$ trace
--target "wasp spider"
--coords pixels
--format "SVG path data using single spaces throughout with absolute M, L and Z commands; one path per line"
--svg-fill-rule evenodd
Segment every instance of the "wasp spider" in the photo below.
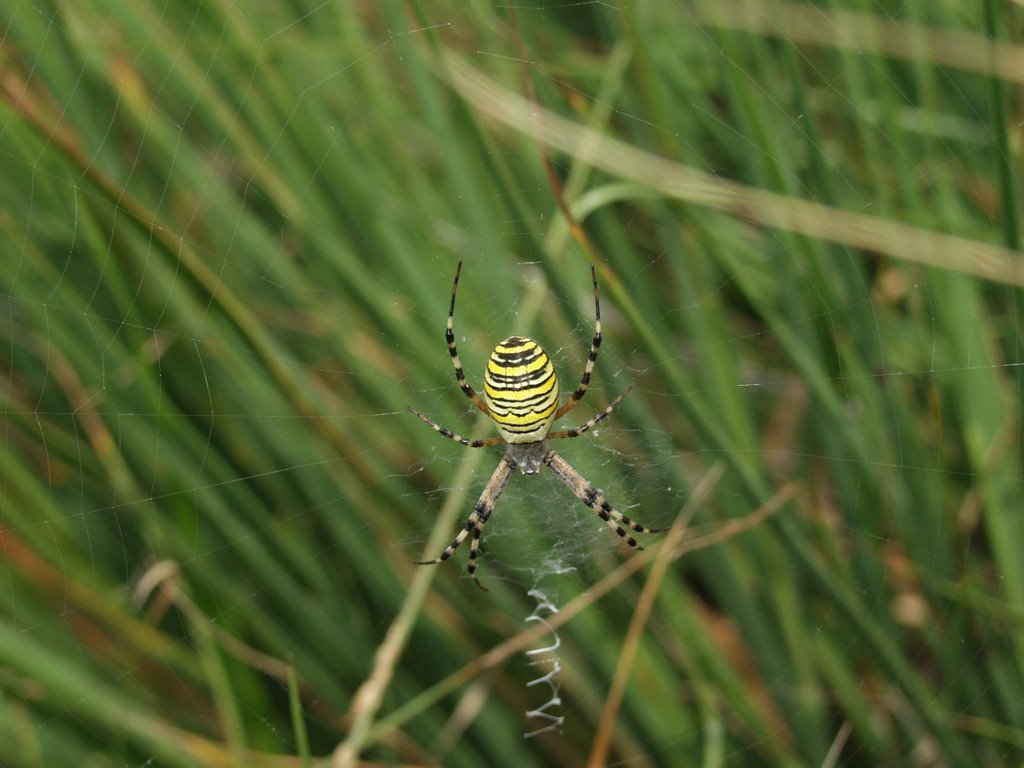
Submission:
M 447 560 L 472 532 L 468 571 L 477 585 L 483 588 L 476 576 L 478 551 L 483 528 L 496 506 L 510 476 L 518 468 L 525 475 L 537 475 L 545 464 L 585 504 L 589 507 L 632 548 L 642 548 L 626 530 L 649 534 L 663 529 L 647 528 L 613 508 L 599 490 L 546 444 L 551 439 L 574 438 L 588 431 L 608 416 L 629 390 L 619 395 L 602 411 L 578 427 L 550 432 L 553 423 L 574 408 L 586 393 L 602 340 L 599 295 L 596 271 L 592 265 L 595 312 L 595 333 L 580 384 L 564 403 L 559 406 L 559 385 L 550 358 L 535 341 L 521 336 L 510 336 L 495 347 L 488 361 L 484 379 L 484 398 L 480 397 L 467 381 L 457 352 L 453 323 L 458 284 L 462 265 L 460 260 L 453 283 L 445 333 L 448 348 L 459 387 L 474 405 L 493 420 L 499 429 L 500 437 L 470 440 L 447 429 L 410 406 L 410 411 L 443 436 L 468 447 L 475 448 L 506 444 L 507 449 L 461 531 L 436 559 L 415 562 L 419 564 L 436 564 Z

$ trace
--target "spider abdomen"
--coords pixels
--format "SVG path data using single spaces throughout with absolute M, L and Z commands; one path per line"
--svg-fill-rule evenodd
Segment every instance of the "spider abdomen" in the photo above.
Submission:
M 489 358 L 484 378 L 484 395 L 489 412 L 505 441 L 512 444 L 537 442 L 543 440 L 549 432 L 558 406 L 559 390 L 556 374 L 549 357 L 537 343 L 525 337 L 511 336 L 497 345 Z

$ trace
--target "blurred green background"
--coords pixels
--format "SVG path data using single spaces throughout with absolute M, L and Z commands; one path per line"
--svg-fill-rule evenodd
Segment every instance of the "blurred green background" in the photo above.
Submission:
M 1020 4 L 715 1 L 533 4 L 510 11 L 500 2 L 63 2 L 14 0 L 0 11 L 0 251 L 2 255 L 0 521 L 0 765 L 17 767 L 410 765 L 1005 766 L 1024 762 L 1024 533 L 1021 471 L 1022 293 L 1020 190 L 1024 129 Z M 455 334 L 472 383 L 495 342 L 515 332 L 538 339 L 554 359 L 566 392 L 576 384 L 594 330 L 588 252 L 571 232 L 543 166 L 546 154 L 594 248 L 603 297 L 604 343 L 590 392 L 566 423 L 579 424 L 633 384 L 611 420 L 557 449 L 629 516 L 673 532 L 644 538 L 646 552 L 634 554 L 550 475 L 513 478 L 484 536 L 480 591 L 465 576 L 466 551 L 432 569 L 411 562 L 438 553 L 466 518 L 501 454 L 446 442 L 405 410 L 409 404 L 470 437 L 494 434 L 457 388 L 442 333 L 456 261 L 464 259 Z M 527 619 L 541 600 L 538 589 L 561 611 L 555 635 Z M 542 677 L 557 658 L 558 701 L 531 718 L 552 696 Z

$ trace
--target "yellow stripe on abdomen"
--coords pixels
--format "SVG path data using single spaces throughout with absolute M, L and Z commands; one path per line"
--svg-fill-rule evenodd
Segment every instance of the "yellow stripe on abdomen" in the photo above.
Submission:
M 544 440 L 551 427 L 558 402 L 559 392 L 557 378 L 549 357 L 537 343 L 525 337 L 512 336 L 497 345 L 489 358 L 484 378 L 484 392 L 486 404 L 504 439 L 510 443 L 529 443 Z

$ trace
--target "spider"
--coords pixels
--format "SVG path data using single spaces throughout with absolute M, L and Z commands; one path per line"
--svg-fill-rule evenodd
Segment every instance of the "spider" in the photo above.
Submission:
M 615 397 L 605 409 L 578 427 L 550 432 L 553 423 L 574 408 L 586 393 L 602 340 L 599 292 L 595 266 L 591 265 L 595 310 L 595 333 L 580 384 L 564 403 L 559 406 L 559 385 L 550 358 L 536 342 L 514 334 L 498 344 L 490 355 L 484 377 L 484 399 L 467 382 L 457 351 L 453 323 L 457 291 L 462 264 L 460 259 L 453 282 L 445 337 L 459 387 L 469 400 L 497 424 L 500 436 L 471 440 L 453 432 L 410 406 L 410 411 L 438 433 L 466 447 L 477 448 L 506 444 L 507 448 L 461 531 L 437 558 L 415 562 L 422 565 L 438 564 L 450 558 L 471 532 L 468 574 L 480 588 L 486 590 L 476 576 L 478 551 L 483 528 L 496 506 L 511 474 L 518 468 L 524 475 L 537 475 L 545 465 L 586 505 L 590 508 L 632 548 L 643 549 L 626 529 L 641 533 L 652 533 L 664 530 L 648 528 L 615 509 L 595 486 L 588 481 L 548 445 L 547 440 L 578 437 L 609 416 L 630 389 Z

